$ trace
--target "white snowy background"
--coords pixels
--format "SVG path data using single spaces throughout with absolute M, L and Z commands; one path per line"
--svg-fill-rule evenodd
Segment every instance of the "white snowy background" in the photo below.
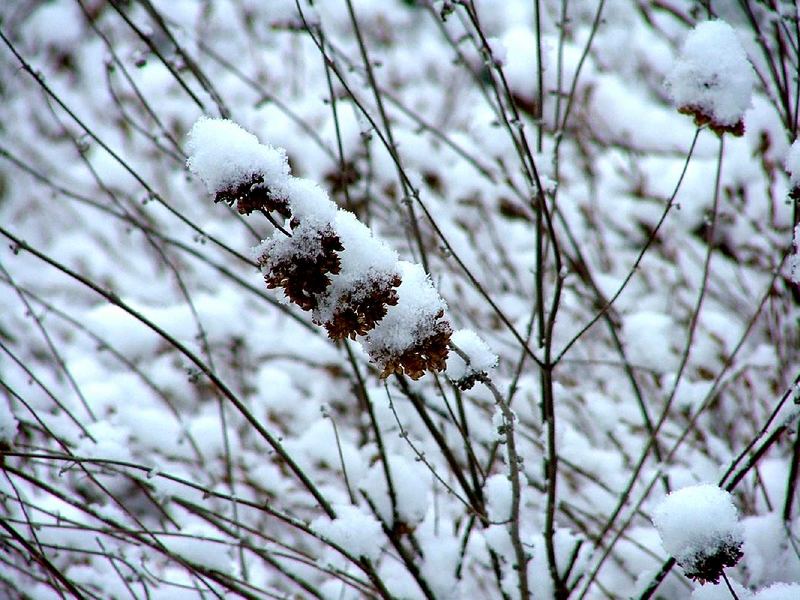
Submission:
M 790 192 L 800 186 L 798 131 L 799 16 L 795 1 L 495 0 L 212 0 L 6 0 L 0 11 L 0 598 L 530 598 L 800 599 L 800 444 L 797 431 L 800 366 L 797 212 Z M 332 342 L 315 317 L 266 287 L 251 249 L 281 233 L 260 213 L 243 216 L 212 197 L 227 173 L 248 173 L 253 164 L 287 178 L 275 148 L 284 150 L 293 176 L 305 178 L 309 210 L 349 210 L 371 233 L 340 211 L 335 219 L 364 250 L 350 249 L 348 264 L 402 273 L 401 303 L 372 338 Z M 429 321 L 446 318 L 454 333 L 446 370 L 385 377 L 375 349 L 418 343 L 405 298 L 418 299 Z M 689 579 L 683 567 L 725 543 L 743 555 L 718 584 Z M 189 142 L 188 132 L 201 117 L 229 119 L 256 138 L 231 134 L 232 124 Z M 269 151 L 226 152 L 215 136 Z

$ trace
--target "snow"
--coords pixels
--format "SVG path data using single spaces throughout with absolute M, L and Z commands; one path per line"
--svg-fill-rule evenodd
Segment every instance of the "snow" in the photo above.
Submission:
M 800 584 L 796 583 L 778 583 L 761 590 L 753 596 L 754 600 L 796 600 L 800 595 Z
M 191 172 L 199 176 L 211 194 L 231 189 L 255 175 L 262 175 L 266 185 L 276 185 L 283 182 L 289 172 L 287 157 L 282 151 L 259 143 L 258 138 L 228 119 L 213 119 L 204 117 L 197 120 L 189 133 L 186 146 L 189 153 L 187 165 Z
M 159 540 L 166 545 L 169 550 L 186 560 L 204 567 L 225 573 L 229 572 L 232 562 L 226 551 L 226 541 L 221 538 L 219 532 L 205 523 L 197 522 L 191 524 L 183 529 L 180 535 L 160 536 Z
M 664 547 L 689 574 L 696 573 L 708 558 L 721 554 L 726 554 L 738 549 L 743 544 L 743 530 L 738 517 L 738 512 L 729 493 L 712 484 L 701 484 L 687 487 L 671 493 L 655 508 L 653 515 L 653 521 L 659 533 Z
M 381 553 L 383 534 L 380 523 L 371 515 L 364 512 L 357 507 L 349 505 L 335 505 L 334 509 L 337 514 L 337 518 L 320 517 L 311 522 L 311 528 L 317 533 L 356 557 L 364 557 L 372 561 L 377 560 Z
M 389 471 L 395 496 L 397 513 L 400 522 L 413 527 L 420 523 L 424 518 L 427 512 L 429 503 L 430 473 L 421 463 L 413 462 L 402 456 L 394 455 L 388 457 Z M 392 506 L 383 465 L 378 461 L 369 470 L 367 474 L 359 484 L 359 488 L 366 494 L 374 504 L 383 521 L 388 524 L 393 523 Z
M 356 552 L 367 552 L 393 597 L 424 598 L 408 567 L 375 521 L 387 520 L 438 599 L 520 597 L 509 519 L 512 501 L 505 420 L 489 386 L 466 384 L 485 372 L 516 414 L 515 439 L 523 470 L 519 526 L 534 598 L 551 597 L 545 528 L 547 435 L 541 405 L 547 383 L 516 335 L 540 360 L 537 275 L 542 275 L 545 318 L 552 314 L 557 467 L 554 545 L 562 569 L 582 540 L 568 583 L 585 600 L 639 596 L 668 556 L 649 517 L 664 495 L 663 473 L 672 489 L 718 479 L 762 429 L 800 368 L 799 307 L 784 257 L 796 235 L 791 195 L 800 180 L 794 116 L 797 33 L 785 3 L 755 3 L 761 38 L 735 3 L 710 3 L 720 22 L 690 30 L 707 13 L 694 2 L 607 1 L 595 24 L 598 2 L 475 0 L 478 26 L 458 1 L 444 23 L 423 1 L 354 0 L 353 7 L 391 132 L 391 140 L 366 71 L 346 1 L 299 2 L 319 30 L 299 30 L 295 2 L 126 3 L 124 14 L 150 37 L 142 40 L 110 3 L 91 2 L 89 21 L 75 2 L 0 2 L 3 32 L 65 106 L 50 100 L 10 50 L 1 61 L 0 221 L 2 228 L 95 285 L 95 290 L 0 236 L 0 381 L 14 392 L 0 393 L 0 446 L 6 447 L 0 504 L 32 547 L 41 542 L 55 567 L 93 593 L 163 599 L 231 596 L 237 587 L 265 597 L 311 597 L 272 562 L 337 600 L 381 595 L 362 567 L 307 531 L 314 521 Z M 753 593 L 780 582 L 800 583 L 800 503 L 784 522 L 797 409 L 790 396 L 766 432 L 789 425 L 731 492 L 743 514 L 743 558 L 725 574 Z M 0 597 L 57 597 L 56 580 L 21 554 L 5 554 Z M 722 581 L 677 565 L 652 594 L 665 600 L 730 596 Z M 184 344 L 239 401 L 232 404 L 181 350 L 96 292 L 107 289 Z M 532 159 L 543 182 L 563 265 L 559 269 L 547 219 L 540 229 L 528 179 Z M 721 144 L 713 129 L 741 133 L 742 122 L 722 126 L 713 110 L 747 122 L 742 138 L 725 136 L 715 237 L 707 238 Z M 308 488 L 249 421 L 250 415 L 271 435 L 340 517 L 331 523 Z M 641 404 L 659 428 L 660 464 L 652 451 L 636 472 L 649 436 Z M 711 129 L 700 131 L 669 95 L 682 90 L 704 106 L 683 106 Z M 482 492 L 488 528 L 476 516 L 461 481 Z M 743 46 L 761 82 L 746 99 L 749 64 L 723 40 Z M 189 67 L 151 12 L 153 8 L 199 71 Z M 392 473 L 399 513 L 393 515 L 382 461 Z M 33 458 L 28 453 L 64 455 L 65 447 L 88 462 Z M 723 567 L 737 556 L 733 543 L 713 558 Z M 145 541 L 150 531 L 181 556 Z M 310 34 L 325 36 L 327 64 Z M 226 572 L 216 581 L 197 572 L 212 567 Z M 177 70 L 173 73 L 147 45 L 150 41 Z M 109 459 L 123 459 L 140 468 L 108 467 Z M 259 239 L 258 267 L 245 254 Z M 675 372 L 696 324 L 681 376 Z M 767 55 L 787 90 L 777 90 Z M 624 292 L 601 312 L 629 275 Z M 664 89 L 676 65 L 677 87 Z
M 691 108 L 710 118 L 713 123 L 725 126 L 734 126 L 743 119 L 745 111 L 750 107 L 755 75 L 746 54 L 733 28 L 722 20 L 700 22 L 689 34 L 683 44 L 675 65 L 666 78 L 666 85 L 676 108 Z
M 512 489 L 511 482 L 506 474 L 494 474 L 487 478 L 484 487 L 484 494 L 486 498 L 488 514 L 491 521 L 495 523 L 504 523 L 511 518 L 512 504 Z
M 472 330 L 464 329 L 454 332 L 451 338 L 451 343 L 468 357 L 469 364 L 455 351 L 448 356 L 446 374 L 451 380 L 458 381 L 477 374 L 488 374 L 498 364 L 498 356 L 492 352 L 487 343 L 483 340 Z
M 722 583 L 715 585 L 706 585 L 697 587 L 692 591 L 691 600 L 731 600 L 732 596 L 726 584 Z M 753 597 L 753 592 L 746 588 L 736 581 L 729 578 L 730 583 L 739 600 L 751 600 Z
M 790 187 L 795 188 L 800 187 L 800 140 L 795 140 L 790 147 L 785 159 L 784 166 L 790 177 Z

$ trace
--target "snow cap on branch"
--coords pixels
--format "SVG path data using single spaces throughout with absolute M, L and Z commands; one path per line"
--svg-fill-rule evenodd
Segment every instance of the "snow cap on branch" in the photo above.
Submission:
M 724 568 L 734 566 L 742 556 L 743 532 L 731 495 L 714 484 L 702 484 L 687 487 L 669 494 L 655 510 L 653 520 L 665 548 L 685 571 L 686 576 L 702 583 L 719 581 Z
M 739 41 L 733 28 L 724 21 L 713 20 L 700 23 L 690 32 L 683 45 L 675 65 L 667 76 L 665 83 L 675 105 L 680 112 L 694 116 L 697 125 L 708 125 L 721 136 L 725 131 L 740 137 L 744 132 L 743 113 L 750 107 L 753 87 L 755 79 L 753 69 L 742 46 Z
M 189 156 L 187 165 L 191 172 L 199 176 L 211 194 L 215 194 L 215 201 L 223 201 L 231 205 L 236 204 L 240 213 L 247 214 L 255 210 L 266 209 L 285 213 L 285 199 L 273 192 L 285 183 L 289 176 L 288 160 L 284 151 L 259 143 L 257 137 L 230 120 L 201 117 L 194 125 L 188 134 L 187 149 Z
M 462 390 L 469 390 L 479 378 L 486 375 L 497 365 L 498 357 L 491 350 L 484 340 L 479 337 L 473 330 L 463 329 L 455 332 L 452 336 L 452 344 L 467 357 L 468 362 L 457 352 L 451 353 L 447 361 L 446 375 L 451 380 Z

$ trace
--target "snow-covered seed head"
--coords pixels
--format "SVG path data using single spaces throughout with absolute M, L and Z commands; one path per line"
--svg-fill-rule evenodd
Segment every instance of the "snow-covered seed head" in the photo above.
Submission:
M 275 211 L 286 217 L 290 216 L 287 196 L 279 189 L 289 175 L 288 159 L 283 151 L 260 143 L 256 137 L 233 122 L 225 119 L 212 119 L 204 117 L 198 120 L 188 134 L 187 149 L 189 153 L 187 164 L 191 172 L 199 176 L 206 186 L 209 192 L 215 195 L 215 201 L 235 205 L 239 213 L 244 214 L 262 210 Z
M 681 113 L 693 116 L 697 126 L 708 125 L 716 134 L 730 133 L 736 137 L 744 134 L 744 112 L 751 106 L 751 97 L 755 78 L 753 69 L 732 27 L 720 19 L 699 23 L 687 36 L 675 65 L 666 78 L 665 85 L 675 105 Z
M 340 272 L 340 261 L 338 253 L 344 249 L 332 226 L 315 224 L 310 226 L 304 223 L 296 223 L 290 238 L 275 236 L 262 245 L 258 260 L 263 272 L 268 289 L 283 288 L 287 298 L 305 310 L 314 310 L 318 303 L 318 296 L 326 290 L 331 282 L 331 276 Z
M 655 510 L 653 520 L 665 548 L 684 570 L 686 576 L 701 583 L 711 582 L 718 583 L 724 569 L 736 565 L 742 556 L 743 534 L 737 511 L 730 494 L 715 485 L 703 484 L 687 487 L 669 494 Z
M 396 306 L 399 300 L 396 289 L 402 281 L 397 274 L 389 278 L 376 278 L 367 280 L 342 294 L 331 318 L 322 323 L 331 339 L 337 340 L 349 337 L 354 339 L 358 336 L 364 336 L 375 327 L 386 314 L 389 306 Z
M 421 331 L 419 341 L 398 355 L 376 356 L 376 362 L 383 363 L 383 370 L 380 377 L 385 378 L 392 374 L 406 374 L 414 380 L 421 378 L 428 371 L 441 371 L 445 369 L 446 361 L 449 351 L 449 340 L 453 330 L 444 318 L 444 313 L 440 312 L 435 316 L 436 321 L 426 337 L 422 337 Z
M 393 374 L 406 374 L 413 379 L 418 379 L 427 371 L 442 371 L 446 365 L 452 329 L 445 314 L 446 306 L 423 269 L 419 265 L 399 261 L 402 282 L 397 290 L 399 303 L 390 309 L 382 320 L 366 337 L 366 347 L 371 359 L 382 368 L 381 378 Z

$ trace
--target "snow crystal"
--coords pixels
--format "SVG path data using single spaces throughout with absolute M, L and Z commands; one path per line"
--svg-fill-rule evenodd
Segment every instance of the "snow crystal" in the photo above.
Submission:
M 469 365 L 457 352 L 453 352 L 448 356 L 446 374 L 451 380 L 458 381 L 480 373 L 487 373 L 497 365 L 498 359 L 497 355 L 493 353 L 487 344 L 473 330 L 464 329 L 454 332 L 451 339 L 454 346 L 466 354 L 469 359 Z
M 412 462 L 399 455 L 388 456 L 389 470 L 396 501 L 397 514 L 400 521 L 408 525 L 416 525 L 424 519 L 428 508 L 428 494 L 430 487 L 430 476 L 421 464 Z M 391 524 L 393 520 L 392 510 L 383 465 L 378 462 L 372 466 L 366 476 L 359 484 L 360 489 L 364 491 L 373 503 L 384 522 Z
M 288 159 L 283 151 L 267 145 L 260 144 L 256 136 L 248 132 L 230 120 L 201 117 L 194 125 L 188 135 L 187 150 L 189 154 L 187 165 L 191 172 L 199 176 L 211 194 L 228 190 L 258 175 L 262 176 L 265 184 L 271 186 L 283 183 L 289 173 Z
M 428 276 L 420 265 L 402 261 L 397 262 L 401 272 L 402 284 L 396 289 L 400 300 L 396 306 L 390 307 L 386 316 L 366 338 L 366 345 L 370 354 L 400 354 L 424 339 L 424 335 L 432 330 L 432 326 L 446 309 L 447 305 L 437 292 Z
M 786 170 L 790 177 L 790 187 L 795 188 L 800 187 L 800 139 L 796 139 L 792 144 L 786 157 L 784 165 Z
M 682 47 L 678 60 L 666 79 L 666 86 L 677 108 L 687 108 L 702 114 L 715 124 L 732 127 L 742 120 L 744 112 L 749 108 L 754 81 L 753 70 L 733 28 L 722 20 L 713 20 L 698 24 L 689 34 Z
M 702 484 L 687 487 L 670 493 L 654 511 L 653 521 L 660 535 L 664 547 L 686 571 L 688 576 L 697 576 L 701 579 L 715 581 L 714 574 L 718 579 L 722 566 L 732 566 L 738 559 L 737 553 L 743 542 L 743 530 L 738 518 L 738 513 L 730 494 L 715 485 Z M 716 573 L 704 571 L 710 567 L 709 562 L 715 563 L 712 567 L 717 569 Z M 718 562 L 712 559 L 723 555 L 723 559 Z
M 373 561 L 379 557 L 382 545 L 378 542 L 383 539 L 382 529 L 380 524 L 374 517 L 363 512 L 356 507 L 348 505 L 336 505 L 334 508 L 338 516 L 332 520 L 327 517 L 319 517 L 310 524 L 312 530 L 356 557 L 365 557 Z

